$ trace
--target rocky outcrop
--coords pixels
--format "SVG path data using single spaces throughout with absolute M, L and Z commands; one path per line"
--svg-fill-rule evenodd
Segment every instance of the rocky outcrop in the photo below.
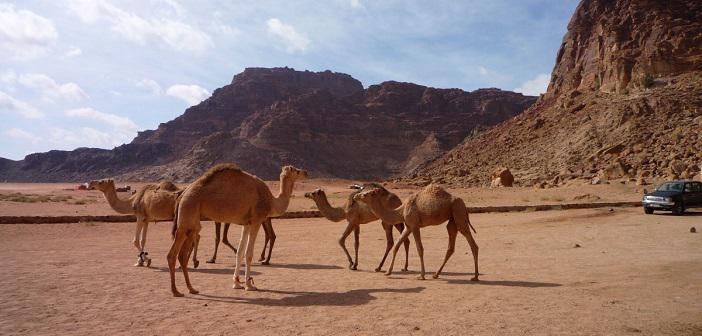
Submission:
M 514 178 L 511 172 L 508 168 L 500 167 L 494 171 L 491 177 L 491 187 L 512 187 L 514 182 Z
M 69 152 L 56 151 L 30 155 L 22 161 L 9 163 L 11 169 L 0 168 L 0 180 L 27 181 L 79 181 L 110 176 L 125 180 L 159 180 L 190 181 L 218 162 L 235 162 L 243 168 L 267 179 L 277 179 L 282 165 L 291 164 L 308 170 L 312 176 L 377 180 L 405 174 L 448 151 L 470 134 L 475 134 L 522 112 L 534 102 L 536 98 L 497 89 L 484 89 L 468 92 L 457 89 L 437 89 L 414 84 L 389 81 L 364 89 L 360 82 L 347 75 L 328 71 L 322 72 L 297 71 L 287 68 L 261 69 L 247 69 L 234 77 L 231 84 L 216 90 L 210 98 L 186 110 L 184 114 L 149 131 L 141 132 L 132 143 L 111 150 L 81 149 Z
M 527 111 L 485 132 L 469 138 L 448 153 L 408 175 L 406 181 L 440 180 L 457 185 L 486 185 L 495 167 L 509 165 L 518 183 L 525 185 L 549 185 L 567 183 L 575 178 L 590 182 L 593 178 L 680 177 L 694 176 L 700 170 L 699 164 L 702 160 L 702 132 L 699 124 L 702 117 L 702 2 L 689 0 L 654 1 L 646 0 L 583 0 L 575 11 L 558 54 L 547 93 Z

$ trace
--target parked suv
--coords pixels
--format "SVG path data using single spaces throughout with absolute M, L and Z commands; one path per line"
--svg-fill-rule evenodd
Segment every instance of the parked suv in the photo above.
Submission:
M 672 211 L 674 215 L 679 215 L 683 214 L 686 208 L 702 206 L 702 182 L 692 181 L 671 181 L 663 184 L 654 191 L 643 196 L 642 203 L 646 214 L 651 214 L 656 210 L 667 210 Z

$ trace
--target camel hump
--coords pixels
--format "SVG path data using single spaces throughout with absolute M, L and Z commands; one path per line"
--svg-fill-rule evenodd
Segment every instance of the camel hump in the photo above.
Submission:
M 171 191 L 178 191 L 178 188 L 173 182 L 169 181 L 161 181 L 158 186 L 159 191 L 160 190 Z
M 222 172 L 231 171 L 235 171 L 240 172 L 243 170 L 239 166 L 233 163 L 224 163 L 222 164 L 218 164 L 212 167 L 203 174 L 198 180 L 199 183 L 205 183 L 218 174 Z

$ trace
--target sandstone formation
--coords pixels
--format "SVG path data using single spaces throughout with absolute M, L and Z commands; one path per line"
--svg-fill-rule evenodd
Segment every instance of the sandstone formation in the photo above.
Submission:
M 509 164 L 518 184 L 529 185 L 563 184 L 575 179 L 597 182 L 613 179 L 635 179 L 639 177 L 691 178 L 700 172 L 702 151 L 702 2 L 693 0 L 654 1 L 650 0 L 584 0 L 576 9 L 557 55 L 548 91 L 527 111 L 485 132 L 468 138 L 461 144 L 441 157 L 409 174 L 405 180 L 413 181 L 441 179 L 446 182 L 458 185 L 486 185 L 494 168 Z
M 481 131 L 521 113 L 537 99 L 498 89 L 484 89 L 468 92 L 457 89 L 439 89 L 408 83 L 386 82 L 364 89 L 361 83 L 348 75 L 329 71 L 321 72 L 298 71 L 288 68 L 249 68 L 234 77 L 230 84 L 214 91 L 212 97 L 186 110 L 184 114 L 152 130 L 141 132 L 131 143 L 109 150 L 82 148 L 72 151 L 53 151 L 28 155 L 23 161 L 0 160 L 0 181 L 79 181 L 110 176 L 123 180 L 159 180 L 190 181 L 218 162 L 233 162 L 265 179 L 277 179 L 281 166 L 291 164 L 308 170 L 312 176 L 377 180 L 405 174 L 450 150 L 467 136 Z

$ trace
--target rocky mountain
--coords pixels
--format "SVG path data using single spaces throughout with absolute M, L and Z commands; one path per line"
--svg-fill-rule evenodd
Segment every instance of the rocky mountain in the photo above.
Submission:
M 111 176 L 124 180 L 156 180 L 164 178 L 180 181 L 191 181 L 215 163 L 234 162 L 265 179 L 277 179 L 281 165 L 290 164 L 307 169 L 313 176 L 376 180 L 404 174 L 451 149 L 466 137 L 517 115 L 533 104 L 536 98 L 496 89 L 484 89 L 468 92 L 457 89 L 437 89 L 409 83 L 386 82 L 364 89 L 361 83 L 348 75 L 329 71 L 321 72 L 298 71 L 288 68 L 249 68 L 234 77 L 231 84 L 216 90 L 210 98 L 186 110 L 184 114 L 152 130 L 141 132 L 131 143 L 108 150 L 82 148 L 71 151 L 53 151 L 28 155 L 23 161 L 0 160 L 0 180 L 19 181 L 83 181 L 94 178 Z
M 557 56 L 547 93 L 525 112 L 481 134 L 471 137 L 441 157 L 407 174 L 406 180 L 422 183 L 432 180 L 459 185 L 486 185 L 490 183 L 490 174 L 498 167 L 510 167 L 518 185 L 558 185 L 576 179 L 587 183 L 593 179 L 644 178 L 651 176 L 671 178 L 689 178 L 699 173 L 702 162 L 702 1 L 692 0 L 583 0 L 575 11 Z

